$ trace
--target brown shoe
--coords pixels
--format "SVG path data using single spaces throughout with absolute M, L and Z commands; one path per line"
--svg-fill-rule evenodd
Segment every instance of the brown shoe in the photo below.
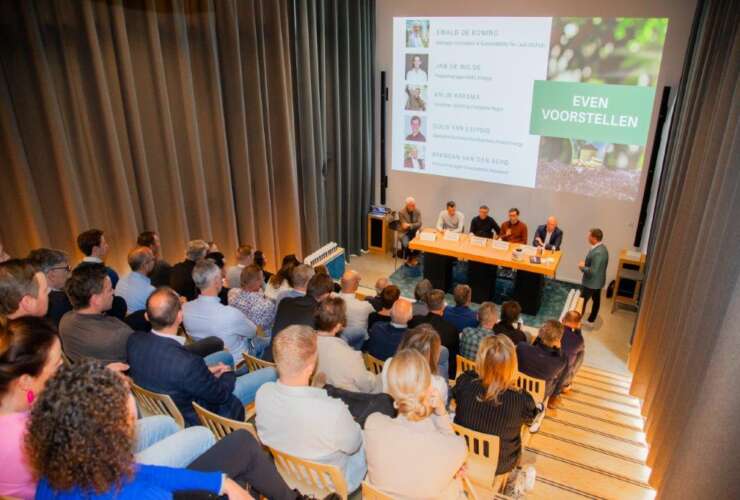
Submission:
M 569 394 L 572 390 L 572 386 L 570 385 L 567 386 L 562 388 L 561 390 L 561 394 Z
M 555 409 L 559 406 L 560 402 L 561 399 L 559 395 L 557 396 L 553 396 L 549 398 L 548 403 L 547 405 L 548 409 Z

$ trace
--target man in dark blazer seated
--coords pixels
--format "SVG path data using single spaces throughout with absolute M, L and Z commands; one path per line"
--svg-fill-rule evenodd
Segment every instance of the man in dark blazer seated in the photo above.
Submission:
M 547 250 L 559 250 L 562 243 L 563 231 L 558 227 L 556 218 L 553 216 L 549 216 L 545 225 L 541 225 L 537 227 L 533 241 L 533 246 L 538 247 L 542 247 Z
M 547 406 L 551 408 L 556 406 L 558 393 L 555 389 L 559 389 L 561 377 L 565 374 L 567 367 L 567 360 L 561 352 L 561 344 L 564 328 L 560 322 L 555 320 L 547 320 L 540 329 L 537 337 L 532 345 L 521 341 L 516 347 L 519 371 L 531 377 L 542 379 L 546 381 L 546 396 L 552 396 Z
M 136 332 L 129 337 L 127 344 L 127 360 L 130 368 L 129 374 L 136 384 L 148 390 L 170 395 L 185 419 L 186 426 L 198 425 L 198 419 L 191 403 L 195 402 L 207 409 L 224 417 L 242 421 L 244 417 L 244 405 L 253 401 L 257 391 L 263 383 L 277 379 L 274 369 L 268 368 L 237 377 L 231 367 L 221 363 L 208 367 L 203 357 L 186 349 L 175 337 L 183 316 L 179 296 L 169 287 L 161 287 L 151 294 L 147 302 L 147 318 L 153 327 L 151 332 Z
M 273 334 L 271 342 L 263 355 L 263 359 L 272 362 L 273 358 L 272 346 L 275 338 L 285 328 L 292 325 L 304 325 L 314 327 L 314 315 L 317 305 L 334 291 L 334 283 L 330 276 L 322 274 L 315 274 L 309 281 L 306 288 L 306 294 L 302 296 L 285 298 L 280 301 L 277 308 L 274 325 L 272 329 Z
M 441 344 L 448 349 L 448 373 L 450 379 L 454 379 L 456 370 L 456 357 L 459 351 L 459 336 L 460 332 L 455 325 L 443 318 L 446 305 L 445 302 L 445 292 L 439 289 L 435 289 L 428 293 L 426 297 L 426 301 L 429 311 L 428 315 L 420 316 L 414 316 L 409 323 L 409 329 L 424 323 L 430 324 L 437 332 L 441 339 Z M 441 356 L 439 364 L 444 365 L 444 361 Z

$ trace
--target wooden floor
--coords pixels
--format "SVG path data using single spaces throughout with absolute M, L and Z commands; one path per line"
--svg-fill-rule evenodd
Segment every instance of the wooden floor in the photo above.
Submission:
M 539 432 L 532 436 L 525 449 L 523 461 L 534 465 L 537 472 L 536 488 L 527 495 L 527 499 L 653 499 L 656 492 L 646 484 L 651 470 L 645 465 L 647 450 L 638 400 L 628 395 L 630 380 L 628 376 L 600 370 L 584 365 L 576 376 L 570 393 L 563 396 L 561 405 L 556 410 L 549 410 Z

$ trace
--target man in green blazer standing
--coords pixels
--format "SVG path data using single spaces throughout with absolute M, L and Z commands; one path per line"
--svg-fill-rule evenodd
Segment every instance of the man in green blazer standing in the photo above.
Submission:
M 588 323 L 594 323 L 597 318 L 600 306 L 601 296 L 601 290 L 605 286 L 606 278 L 606 271 L 608 263 L 608 249 L 602 244 L 603 236 L 603 231 L 597 228 L 589 229 L 588 238 L 591 248 L 584 261 L 579 262 L 579 268 L 583 274 L 582 281 L 582 288 L 581 293 L 584 299 L 583 306 L 581 313 L 585 316 L 585 310 L 589 299 L 593 300 L 591 312 L 587 320 Z

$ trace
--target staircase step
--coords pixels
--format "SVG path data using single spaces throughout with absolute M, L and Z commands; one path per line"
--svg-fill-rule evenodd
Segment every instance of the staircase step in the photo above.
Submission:
M 624 413 L 582 402 L 574 400 L 570 400 L 566 396 L 562 397 L 559 405 L 557 411 L 571 412 L 577 415 L 584 415 L 612 422 L 618 424 L 630 426 L 636 429 L 644 429 L 644 423 L 642 417 Z
M 626 374 L 614 372 L 602 369 L 585 364 L 581 366 L 580 370 L 598 375 L 604 377 L 610 378 L 614 380 L 623 381 L 630 383 L 632 378 L 631 374 Z
M 638 408 L 640 407 L 640 400 L 632 396 L 618 393 L 612 390 L 606 390 L 590 386 L 583 386 L 580 381 L 573 384 L 571 393 L 582 394 L 599 398 L 617 403 L 629 405 Z
M 572 383 L 572 387 L 580 387 L 598 389 L 605 391 L 607 391 L 626 396 L 630 396 L 628 386 L 620 385 L 616 385 L 612 383 L 599 381 L 600 380 L 585 378 L 583 375 L 579 376 L 577 374 Z
M 548 436 L 553 437 L 597 451 L 602 451 L 605 453 L 624 458 L 627 460 L 642 462 L 646 459 L 648 451 L 647 447 L 642 443 L 637 442 L 620 438 L 603 433 L 588 431 L 549 419 L 545 419 L 538 433 Z
M 601 376 L 593 373 L 585 372 L 581 368 L 577 373 L 574 378 L 575 381 L 582 380 L 586 382 L 598 382 L 602 384 L 607 384 L 611 386 L 623 389 L 629 390 L 631 383 L 627 381 L 617 380 L 606 377 Z
M 649 478 L 650 468 L 645 465 L 590 449 L 542 434 L 534 434 L 528 445 L 527 450 L 537 455 L 538 452 L 556 456 L 564 460 L 587 465 L 612 474 L 627 478 L 638 483 L 646 484 Z
M 526 493 L 526 500 L 579 500 L 590 499 L 597 500 L 600 498 L 572 489 L 567 485 L 543 478 L 538 476 L 536 480 L 535 487 L 533 491 Z
M 605 409 L 630 416 L 641 418 L 640 408 L 636 405 L 621 403 L 608 400 L 582 392 L 576 392 L 575 390 L 566 395 L 562 395 L 561 400 L 578 402 L 584 405 L 588 405 L 597 408 Z
M 547 419 L 560 422 L 569 425 L 577 427 L 582 427 L 586 430 L 590 430 L 613 435 L 620 438 L 627 439 L 643 443 L 645 442 L 645 433 L 634 427 L 594 418 L 572 413 L 568 411 L 560 411 L 559 408 L 554 410 L 547 410 L 546 417 Z

